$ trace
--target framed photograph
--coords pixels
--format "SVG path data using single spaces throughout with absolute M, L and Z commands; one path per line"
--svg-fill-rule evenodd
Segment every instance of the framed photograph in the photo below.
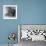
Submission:
M 18 41 L 20 42 L 24 40 L 25 40 L 28 41 L 26 40 L 37 41 L 46 41 L 46 25 L 41 25 L 33 24 L 35 25 L 31 24 L 21 24 L 19 25 L 18 26 Z
M 17 19 L 17 5 L 3 5 L 3 19 Z

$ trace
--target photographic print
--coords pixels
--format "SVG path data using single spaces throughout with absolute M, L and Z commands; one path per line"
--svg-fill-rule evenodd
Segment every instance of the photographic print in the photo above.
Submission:
M 20 30 L 20 40 L 25 40 L 38 41 L 46 41 L 46 25 L 28 25 L 24 24 L 26 25 L 19 25 L 18 30 L 20 28 L 19 32 Z
M 17 5 L 3 5 L 3 19 L 17 19 Z
M 19 24 L 18 27 L 18 41 L 20 44 L 18 45 L 23 46 L 31 46 L 31 45 L 35 46 L 33 45 L 37 46 L 38 44 L 38 46 L 43 45 L 44 41 L 46 44 L 46 25 L 41 25 L 37 24 L 39 25 L 35 24 Z M 40 45 L 40 43 L 41 43 L 41 44 Z M 45 46 L 46 46 L 46 45 L 45 44 Z

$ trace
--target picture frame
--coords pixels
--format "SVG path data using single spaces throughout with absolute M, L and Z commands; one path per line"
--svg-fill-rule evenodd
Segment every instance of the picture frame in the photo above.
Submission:
M 17 5 L 3 5 L 3 19 L 17 19 Z

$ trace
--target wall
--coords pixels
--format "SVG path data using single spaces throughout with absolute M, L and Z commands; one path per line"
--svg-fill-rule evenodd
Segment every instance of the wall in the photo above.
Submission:
M 2 0 L 4 1 L 0 0 L 0 44 L 7 44 L 9 42 L 8 38 L 8 34 L 11 32 L 16 32 L 16 35 L 18 35 L 17 25 L 20 21 L 19 20 L 21 13 L 20 15 L 21 7 L 20 1 L 21 2 L 20 0 L 19 1 L 17 0 Z M 7 20 L 3 19 L 3 5 L 6 5 L 6 4 L 10 5 L 8 4 L 14 5 L 18 5 L 18 19 L 16 20 Z M 17 37 L 15 42 L 18 43 L 18 42 L 17 38 L 18 39 Z
M 20 24 L 46 24 L 46 0 L 2 0 L 4 1 L 0 0 L 0 44 L 5 44 L 6 43 L 7 45 L 8 41 L 7 37 L 10 31 L 11 32 L 16 32 L 17 35 L 18 30 L 17 29 L 17 25 Z M 18 19 L 16 20 L 3 20 L 3 5 L 5 5 L 6 4 L 12 4 L 12 5 L 16 4 L 18 6 L 17 10 L 18 12 L 17 13 Z M 17 39 L 16 42 L 17 44 Z
M 21 10 L 23 10 L 21 18 L 21 24 L 46 24 L 46 0 L 23 0 L 22 4 L 23 2 L 23 9 Z

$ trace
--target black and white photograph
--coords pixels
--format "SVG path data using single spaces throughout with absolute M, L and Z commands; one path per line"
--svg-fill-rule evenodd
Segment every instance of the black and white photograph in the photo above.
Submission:
M 17 5 L 3 5 L 3 19 L 17 19 Z
M 32 46 L 33 45 L 34 46 L 35 43 L 35 46 L 39 45 L 39 46 L 44 44 L 42 43 L 46 43 L 46 25 L 37 25 L 25 24 L 21 24 L 19 25 L 18 26 L 18 40 L 20 44 L 20 46 Z

